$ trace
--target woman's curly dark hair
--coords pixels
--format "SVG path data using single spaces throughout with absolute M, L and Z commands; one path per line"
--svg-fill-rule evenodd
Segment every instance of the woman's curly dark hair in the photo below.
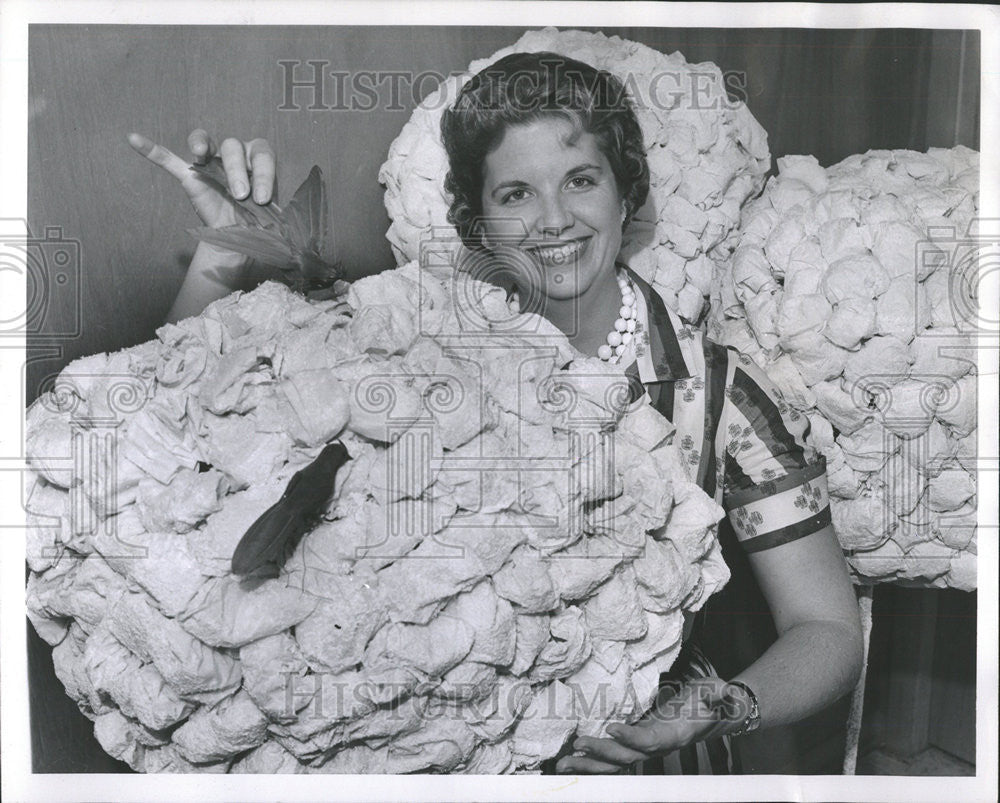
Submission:
M 478 73 L 465 85 L 452 107 L 445 111 L 441 124 L 442 139 L 449 159 L 449 171 L 445 179 L 445 189 L 452 197 L 448 218 L 469 248 L 482 248 L 477 222 L 482 215 L 482 191 L 486 156 L 498 146 L 508 126 L 528 124 L 546 116 L 562 116 L 583 131 L 592 134 L 610 164 L 625 204 L 626 216 L 623 229 L 646 200 L 649 187 L 649 173 L 640 125 L 623 84 L 608 72 L 552 52 L 510 54 Z

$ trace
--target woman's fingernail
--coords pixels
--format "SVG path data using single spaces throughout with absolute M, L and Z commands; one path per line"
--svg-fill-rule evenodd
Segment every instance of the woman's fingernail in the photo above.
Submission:
M 264 203 L 266 199 L 264 190 L 258 188 L 254 193 L 254 198 L 257 203 Z
M 235 196 L 242 196 L 246 194 L 248 190 L 248 188 L 246 184 L 240 181 L 234 183 L 233 189 Z

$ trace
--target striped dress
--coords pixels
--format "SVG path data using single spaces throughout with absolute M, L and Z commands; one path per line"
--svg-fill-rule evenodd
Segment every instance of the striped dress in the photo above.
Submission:
M 736 350 L 714 343 L 667 308 L 660 296 L 629 267 L 621 265 L 637 289 L 638 317 L 634 342 L 636 359 L 627 369 L 632 405 L 650 403 L 676 427 L 674 438 L 687 474 L 727 512 L 720 526 L 720 540 L 745 554 L 773 548 L 819 531 L 831 523 L 824 459 L 804 442 L 810 425 L 806 416 L 791 408 L 754 360 Z M 696 744 L 634 768 L 640 774 L 721 774 L 740 771 L 738 758 L 729 738 Z M 712 653 L 712 642 L 698 636 L 704 621 L 699 621 L 672 669 L 661 677 L 661 695 L 668 695 L 684 680 L 718 674 L 703 650 Z M 736 584 L 740 572 L 750 572 L 745 560 L 728 560 Z M 714 597 L 698 617 L 711 616 Z

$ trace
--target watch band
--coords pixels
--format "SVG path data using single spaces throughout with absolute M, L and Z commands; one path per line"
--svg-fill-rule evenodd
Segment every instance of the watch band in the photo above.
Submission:
M 730 681 L 728 685 L 737 687 L 743 690 L 750 702 L 750 710 L 738 729 L 730 734 L 732 736 L 739 736 L 753 731 L 759 728 L 761 723 L 761 719 L 758 700 L 752 689 L 746 684 L 740 681 Z

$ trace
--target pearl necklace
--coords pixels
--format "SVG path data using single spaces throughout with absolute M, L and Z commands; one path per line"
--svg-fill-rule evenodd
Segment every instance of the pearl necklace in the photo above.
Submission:
M 622 305 L 619 311 L 619 315 L 614 324 L 614 328 L 607 334 L 607 342 L 598 348 L 598 357 L 607 362 L 617 363 L 622 355 L 634 339 L 637 317 L 637 301 L 634 289 L 630 280 L 624 272 L 619 269 L 616 276 L 622 298 Z M 520 310 L 519 295 L 515 289 L 507 300 L 511 310 L 515 314 L 519 314 Z
M 614 324 L 614 328 L 607 334 L 607 342 L 598 348 L 598 355 L 602 360 L 616 364 L 633 340 L 636 326 L 637 312 L 637 301 L 634 289 L 630 280 L 623 271 L 619 271 L 616 276 L 622 297 L 622 305 L 619 311 L 619 315 Z

